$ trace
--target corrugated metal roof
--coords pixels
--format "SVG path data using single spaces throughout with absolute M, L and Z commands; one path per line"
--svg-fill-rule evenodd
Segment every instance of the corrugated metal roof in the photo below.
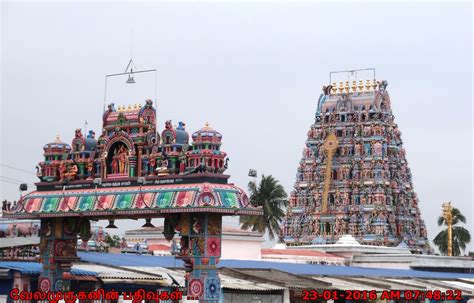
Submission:
M 217 267 L 223 267 L 241 269 L 250 269 L 254 268 L 265 269 L 274 269 L 300 275 L 321 276 L 342 276 L 365 277 L 409 278 L 446 279 L 456 279 L 461 278 L 474 279 L 474 275 L 470 274 L 441 272 L 434 272 L 414 270 L 392 269 L 382 269 L 344 266 L 322 265 L 304 264 L 262 261 L 238 260 L 222 260 Z M 83 252 L 78 252 L 78 254 L 84 261 L 94 263 L 118 266 L 155 266 L 169 268 L 183 268 L 183 262 L 171 256 L 158 256 L 136 255 L 114 254 Z
M 63 278 L 67 280 L 85 281 L 98 281 L 98 279 L 96 277 L 88 275 L 74 275 L 69 272 L 65 272 L 64 274 L 63 272 Z
M 221 286 L 225 289 L 241 290 L 260 291 L 266 291 L 283 290 L 287 288 L 285 286 L 273 284 L 270 282 L 256 282 L 255 280 L 243 279 L 236 277 L 228 272 L 224 269 L 219 269 L 219 276 L 221 280 Z M 124 267 L 128 269 L 138 270 L 151 273 L 158 274 L 162 275 L 164 279 L 168 281 L 168 285 L 173 285 L 173 278 L 182 288 L 185 285 L 184 270 L 172 270 L 164 268 L 158 267 L 147 267 L 135 266 L 133 267 Z
M 287 289 L 285 286 L 277 285 L 269 283 L 260 282 L 256 282 L 244 279 L 234 277 L 224 274 L 219 274 L 221 281 L 221 287 L 225 289 L 239 290 L 256 291 L 279 291 Z
M 330 289 L 343 290 L 367 290 L 369 287 L 371 291 L 372 290 L 381 291 L 382 289 L 377 287 L 365 285 L 362 281 L 358 282 L 356 278 L 348 280 L 348 279 L 341 277 L 324 277 L 313 278 L 319 281 L 323 281 L 331 283 L 332 285 Z
M 84 264 L 75 264 L 73 268 L 83 270 L 89 271 L 93 271 L 97 273 L 97 277 L 101 279 L 105 283 L 109 283 L 124 282 L 128 281 L 133 282 L 154 281 L 156 284 L 156 281 L 163 281 L 164 279 L 162 275 L 156 274 L 147 274 L 146 272 L 142 272 L 138 270 L 134 270 L 123 268 L 118 268 L 112 267 L 93 264 Z
M 346 290 L 375 290 L 379 292 L 383 290 L 439 290 L 443 291 L 457 289 L 461 290 L 464 295 L 470 296 L 474 295 L 474 285 L 469 282 L 465 282 L 453 280 L 446 280 L 414 279 L 407 278 L 405 279 L 370 278 L 365 278 L 355 277 L 351 278 L 347 277 L 321 277 L 317 280 L 333 283 L 329 289 Z
M 86 262 L 105 265 L 122 266 L 135 266 L 149 267 L 151 266 L 156 267 L 175 268 L 173 267 L 183 268 L 184 263 L 180 260 L 176 259 L 172 256 L 157 256 L 147 255 L 125 254 L 109 254 L 105 253 L 83 252 L 78 252 L 78 255 L 82 260 Z
M 367 277 L 402 277 L 444 279 L 469 278 L 473 278 L 474 275 L 458 273 L 436 272 L 421 271 L 415 270 L 391 269 L 382 269 L 344 266 L 320 265 L 288 263 L 257 261 L 237 260 L 223 260 L 219 265 L 223 267 L 238 268 L 257 268 L 264 269 L 272 268 L 295 274 L 317 276 L 344 276 Z
M 470 294 L 474 293 L 474 285 L 469 285 L 466 283 L 459 282 L 457 283 L 453 281 L 433 280 L 420 280 L 427 284 L 434 290 L 437 289 L 448 290 L 457 289 L 461 290 L 463 294 L 472 293 Z
M 10 271 L 9 269 L 1 268 L 0 269 L 0 277 L 3 278 L 8 277 L 9 271 Z
M 36 236 L 32 237 L 17 237 L 7 238 L 9 237 L 2 238 L 0 245 L 1 248 L 13 247 L 26 246 L 35 245 L 39 245 L 40 241 L 40 238 Z
M 0 268 L 4 268 L 21 272 L 23 274 L 35 275 L 39 275 L 42 271 L 42 267 L 40 263 L 34 262 L 7 261 L 0 261 Z M 82 276 L 96 276 L 96 272 L 87 270 L 78 269 L 73 267 L 71 270 L 71 275 Z
M 304 276 L 296 275 L 286 272 L 273 269 L 254 269 L 227 269 L 226 273 L 227 271 L 234 276 L 239 276 L 243 279 L 264 281 L 267 283 L 272 282 L 288 288 L 309 289 L 329 289 L 332 285 L 331 283 L 313 279 Z

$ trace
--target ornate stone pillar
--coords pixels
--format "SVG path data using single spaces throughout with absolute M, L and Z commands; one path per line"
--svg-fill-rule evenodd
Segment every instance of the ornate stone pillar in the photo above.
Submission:
M 137 161 L 137 172 L 136 176 L 140 177 L 140 176 L 144 175 L 142 173 L 142 156 L 143 148 L 142 146 L 138 146 L 137 156 L 138 154 Z
M 221 288 L 216 266 L 220 260 L 221 252 L 221 244 L 222 218 L 221 214 L 197 213 L 189 214 L 185 213 L 181 215 L 177 228 L 179 229 L 181 238 L 181 249 L 179 257 L 185 262 L 187 295 L 192 297 L 199 298 L 200 302 L 218 302 L 221 294 Z
M 129 159 L 129 171 L 128 173 L 129 177 L 133 177 L 136 176 L 137 156 L 131 156 L 127 159 Z
M 52 219 L 41 219 L 40 244 L 40 260 L 42 264 L 43 271 L 39 278 L 39 289 L 45 291 L 68 291 L 70 288 L 70 280 L 65 278 L 65 274 L 69 273 L 73 262 L 78 260 L 76 247 L 77 243 L 77 238 L 78 232 L 81 233 L 83 240 L 89 240 L 90 236 L 90 222 L 86 219 L 79 220 L 76 218 L 56 218 Z

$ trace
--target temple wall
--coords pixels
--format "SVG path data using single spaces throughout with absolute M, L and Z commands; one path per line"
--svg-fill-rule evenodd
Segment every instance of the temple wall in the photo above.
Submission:
M 225 237 L 222 241 L 222 255 L 221 259 L 228 259 L 251 260 L 261 260 L 261 249 L 262 241 L 250 241 L 235 239 L 225 239 Z

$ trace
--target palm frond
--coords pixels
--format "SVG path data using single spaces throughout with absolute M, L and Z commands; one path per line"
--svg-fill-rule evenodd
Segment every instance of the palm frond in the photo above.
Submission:
M 287 195 L 282 185 L 271 175 L 267 176 L 263 175 L 258 185 L 253 181 L 249 182 L 248 187 L 250 196 L 249 198 L 251 205 L 258 207 L 261 206 L 264 212 L 263 217 L 253 217 L 254 219 L 249 218 L 249 216 L 242 216 L 240 222 L 243 228 L 247 229 L 251 228 L 255 231 L 263 232 L 267 231 L 271 240 L 273 240 L 280 232 L 280 224 L 285 215 L 283 208 L 288 204 Z

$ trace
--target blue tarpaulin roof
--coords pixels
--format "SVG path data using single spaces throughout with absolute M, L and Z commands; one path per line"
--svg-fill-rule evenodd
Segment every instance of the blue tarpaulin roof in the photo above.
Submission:
M 406 278 L 417 278 L 440 279 L 474 278 L 474 274 L 469 274 L 441 272 L 395 269 L 383 269 L 345 266 L 321 265 L 271 262 L 263 261 L 233 260 L 222 260 L 217 267 L 222 267 L 246 269 L 275 269 L 294 274 L 303 275 L 340 276 L 360 276 L 383 277 Z M 158 256 L 125 254 L 116 254 L 80 252 L 78 254 L 83 261 L 98 264 L 116 266 L 137 266 L 175 268 L 173 267 L 183 268 L 183 262 L 171 256 Z
M 9 261 L 0 261 L 0 268 L 4 268 L 21 272 L 22 274 L 35 275 L 39 275 L 42 271 L 42 267 L 40 263 L 34 262 Z M 77 269 L 73 267 L 70 273 L 77 276 L 97 276 L 97 273 L 92 271 Z

